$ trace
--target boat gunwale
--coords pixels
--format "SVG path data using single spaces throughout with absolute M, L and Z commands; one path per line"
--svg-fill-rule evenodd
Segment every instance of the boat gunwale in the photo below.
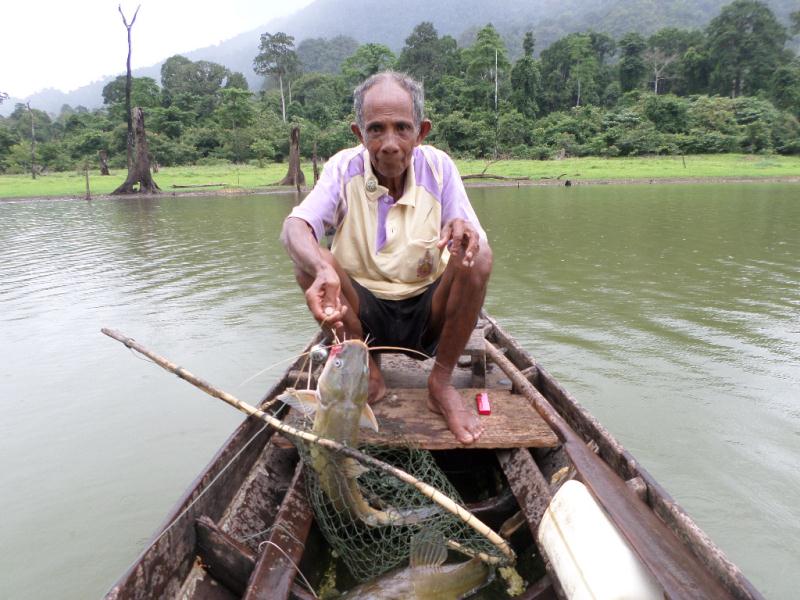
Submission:
M 497 320 L 483 312 L 482 316 L 490 323 L 491 329 L 487 337 L 493 336 L 508 350 L 506 355 L 520 371 L 534 367 L 528 378 L 531 382 L 562 417 L 583 439 L 587 444 L 593 442 L 597 444 L 600 456 L 620 478 L 626 481 L 639 477 L 644 482 L 646 489 L 645 502 L 659 519 L 669 528 L 713 576 L 717 578 L 731 595 L 738 600 L 756 600 L 764 598 L 742 572 L 709 537 L 669 493 L 635 458 L 621 443 L 509 334 L 500 325 Z
M 192 532 L 188 534 L 194 544 L 194 520 L 203 513 L 215 520 L 221 517 L 229 503 L 233 500 L 254 464 L 276 432 L 262 420 L 252 416 L 244 419 L 229 436 L 174 504 L 165 518 L 132 563 L 110 588 L 104 597 L 110 600 L 120 600 L 124 598 L 142 598 L 161 597 L 174 579 L 179 588 L 191 571 L 194 555 L 194 548 L 189 548 L 180 559 L 173 560 L 173 570 L 162 581 L 151 586 L 163 588 L 159 594 L 146 593 L 142 596 L 140 587 L 150 578 L 138 571 L 152 567 L 154 571 L 158 569 L 159 564 L 147 565 L 153 554 L 159 551 L 161 546 L 171 547 L 174 536 L 170 534 L 164 535 L 165 529 L 179 525 L 178 521 L 187 521 L 183 526 Z M 258 406 L 262 407 L 286 388 L 291 381 L 290 374 L 302 363 L 302 355 L 286 368 L 277 382 L 273 384 L 260 400 Z M 198 499 L 213 483 L 224 492 L 209 496 L 207 502 L 223 500 L 224 505 L 217 509 L 219 514 L 206 512 Z M 238 472 L 238 485 L 221 485 L 216 479 L 224 470 L 228 476 Z M 303 350 L 304 354 L 324 337 L 319 331 Z M 236 455 L 249 444 L 247 451 Z

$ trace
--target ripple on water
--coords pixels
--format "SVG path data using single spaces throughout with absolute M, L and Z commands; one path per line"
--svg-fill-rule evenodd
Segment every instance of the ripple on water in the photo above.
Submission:
M 296 199 L 290 195 L 264 197 L 0 203 L 0 433 L 6 452 L 0 452 L 0 504 L 13 519 L 0 519 L 4 573 L 13 573 L 12 593 L 41 597 L 98 596 L 128 564 L 173 503 L 242 417 L 98 334 L 100 326 L 114 326 L 207 379 L 254 402 L 315 330 L 278 239 L 278 227 Z M 800 553 L 798 457 L 800 453 L 800 325 L 800 212 L 795 187 L 755 186 L 612 187 L 469 191 L 490 238 L 496 262 L 486 306 L 561 383 L 628 447 L 768 597 L 792 597 L 800 582 L 791 562 Z M 43 564 L 39 547 L 64 547 L 57 565 Z M 240 384 L 271 365 L 270 369 L 244 386 Z M 85 555 L 95 558 L 88 570 Z

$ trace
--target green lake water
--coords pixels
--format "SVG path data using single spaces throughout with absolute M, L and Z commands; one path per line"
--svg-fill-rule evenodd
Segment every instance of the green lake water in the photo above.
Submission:
M 80 201 L 0 201 L 0 598 L 88 598 L 100 596 L 137 556 L 166 513 L 243 417 L 98 333 L 102 326 L 115 328 L 247 401 L 257 401 L 287 358 L 301 349 L 315 329 L 292 278 L 290 264 L 277 240 L 280 224 L 297 199 L 291 195 Z M 789 184 L 492 188 L 468 190 L 495 252 L 495 268 L 486 305 L 488 310 L 637 457 L 768 598 L 795 598 L 800 579 L 800 186 Z M 241 383 L 272 365 L 260 378 Z

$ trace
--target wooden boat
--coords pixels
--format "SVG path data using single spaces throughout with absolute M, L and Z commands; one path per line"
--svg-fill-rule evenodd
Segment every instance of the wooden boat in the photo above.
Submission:
M 564 472 L 583 482 L 667 598 L 759 598 L 763 597 L 629 452 L 489 316 L 483 314 L 453 378 L 471 404 L 474 391 L 487 389 L 492 403 L 492 417 L 487 417 L 486 432 L 475 447 L 461 447 L 433 414 L 421 408 L 425 399 L 426 365 L 400 355 L 382 355 L 382 371 L 399 401 L 378 404 L 375 411 L 384 431 L 372 443 L 398 443 L 391 433 L 402 429 L 402 437 L 432 450 L 439 464 L 462 495 L 468 509 L 492 527 L 503 527 L 516 551 L 532 547 L 543 557 L 536 532 Z M 235 431 L 176 505 L 142 554 L 106 595 L 110 599 L 192 598 L 309 599 L 333 559 L 306 500 L 303 465 L 294 446 L 262 421 L 251 416 Z M 538 565 L 519 567 L 528 584 L 520 599 L 565 597 L 569 586 L 548 561 L 540 559 Z M 288 386 L 295 385 L 302 365 L 297 361 L 261 400 L 265 406 Z M 521 527 L 509 528 L 515 520 Z

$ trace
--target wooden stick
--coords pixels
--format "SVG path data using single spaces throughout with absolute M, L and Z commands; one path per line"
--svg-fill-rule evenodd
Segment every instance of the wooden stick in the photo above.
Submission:
M 515 561 L 517 556 L 506 541 L 469 511 L 435 488 L 421 481 L 404 471 L 359 451 L 329 439 L 291 427 L 280 420 L 238 399 L 224 391 L 197 377 L 185 369 L 154 353 L 132 339 L 115 330 L 103 328 L 101 332 L 145 356 L 166 370 L 171 372 L 210 395 L 223 401 L 245 413 L 263 420 L 276 429 L 289 436 L 333 450 L 389 474 L 414 487 L 432 501 L 461 520 L 491 542 L 506 558 L 512 565 Z
M 581 479 L 606 512 L 642 562 L 651 572 L 670 599 L 720 599 L 733 597 L 702 565 L 700 561 L 627 485 L 579 436 L 555 410 L 543 395 L 526 379 L 515 365 L 497 348 L 487 340 L 486 345 L 487 354 L 507 375 L 557 435 Z

